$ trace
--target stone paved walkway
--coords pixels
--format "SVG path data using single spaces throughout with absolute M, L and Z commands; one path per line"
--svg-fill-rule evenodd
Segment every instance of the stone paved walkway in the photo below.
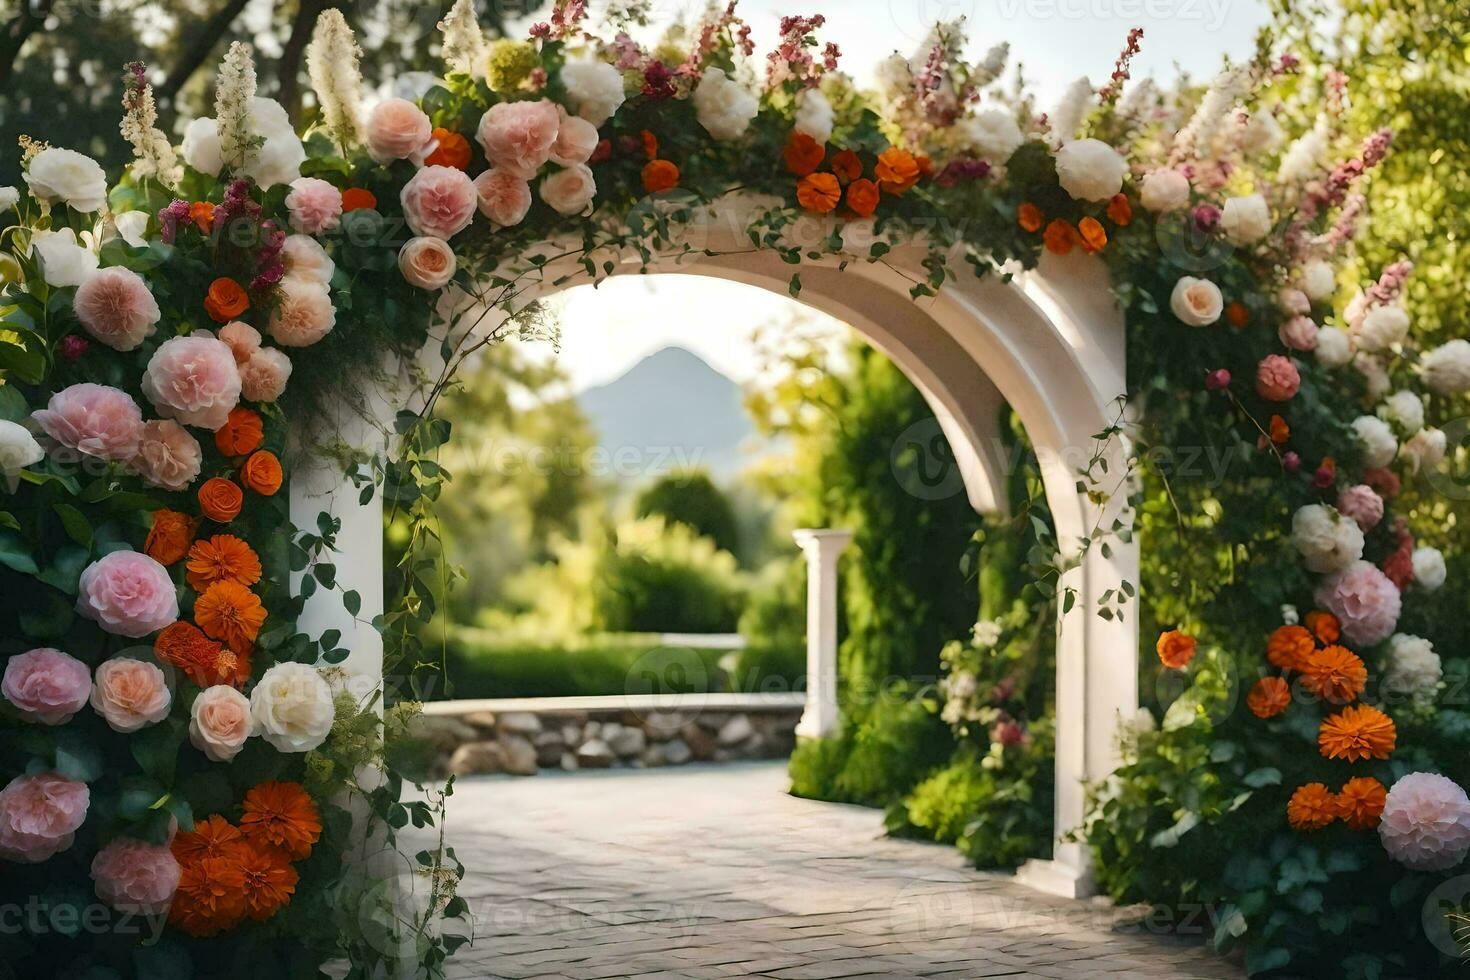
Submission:
M 465 978 L 677 978 L 1036 977 L 1223 978 L 1243 975 L 1194 943 L 1160 934 L 1100 904 L 1046 898 L 1011 882 L 1007 875 L 975 872 L 951 848 L 883 838 L 879 812 L 788 797 L 784 767 L 780 763 L 548 774 L 528 779 L 484 777 L 459 781 L 452 804 L 449 838 L 471 871 L 461 890 L 477 916 L 476 941 L 449 962 L 449 976 Z

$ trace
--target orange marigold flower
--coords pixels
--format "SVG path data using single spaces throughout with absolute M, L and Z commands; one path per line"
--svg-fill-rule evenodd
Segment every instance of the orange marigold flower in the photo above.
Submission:
M 202 938 L 212 936 L 234 927 L 243 919 L 248 910 L 245 873 L 238 860 L 232 857 L 204 857 L 181 865 L 178 887 L 169 911 L 169 922 L 189 935 Z
M 322 829 L 316 805 L 299 783 L 268 781 L 257 785 L 245 794 L 240 827 L 246 838 L 257 845 L 278 849 L 295 861 L 308 857 L 313 844 L 319 839 Z
M 872 181 L 865 178 L 859 178 L 849 183 L 846 192 L 847 205 L 856 214 L 862 217 L 872 216 L 878 205 L 880 200 L 880 191 L 878 185 Z
M 256 450 L 246 461 L 240 471 L 240 478 L 245 487 L 262 496 L 273 496 L 280 488 L 283 481 L 283 470 L 278 458 L 270 450 Z
M 1055 254 L 1062 255 L 1069 254 L 1077 243 L 1078 236 L 1075 227 L 1069 222 L 1060 218 L 1052 220 L 1047 226 L 1043 236 L 1043 242 L 1047 250 Z
M 457 132 L 442 128 L 434 128 L 431 137 L 439 143 L 436 149 L 424 159 L 424 165 L 437 165 L 466 170 L 471 160 L 471 148 L 466 138 Z
M 1034 233 L 1042 228 L 1044 221 L 1044 215 L 1040 208 L 1031 202 L 1022 202 L 1018 208 L 1017 217 L 1018 224 L 1025 232 Z
M 204 858 L 235 858 L 244 843 L 244 838 L 240 830 L 222 816 L 217 814 L 195 822 L 194 831 L 179 831 L 169 846 L 176 860 L 182 865 L 194 863 Z
M 1131 223 L 1132 217 L 1131 203 L 1125 194 L 1120 192 L 1112 197 L 1109 201 L 1107 212 L 1108 217 L 1118 226 L 1125 227 Z
M 215 279 L 208 288 L 204 303 L 206 311 L 216 322 L 223 324 L 238 318 L 249 306 L 249 298 L 244 288 L 232 279 L 225 277 Z
M 1324 720 L 1320 726 L 1318 739 L 1320 752 L 1324 757 L 1355 762 L 1370 758 L 1387 760 L 1396 746 L 1396 728 L 1392 718 L 1371 705 L 1360 704 L 1349 706 Z
M 249 660 L 225 648 L 218 642 L 209 638 L 193 623 L 181 620 L 172 624 L 161 631 L 155 641 L 155 652 L 160 661 L 182 670 L 191 681 L 202 688 L 223 684 L 240 688 L 248 678 L 250 671 Z
M 807 134 L 793 131 L 785 147 L 783 154 L 786 170 L 799 177 L 804 177 L 814 172 L 825 157 L 825 146 Z
M 1347 781 L 1337 796 L 1339 815 L 1351 829 L 1360 830 L 1373 828 L 1379 824 L 1386 801 L 1386 789 L 1379 780 L 1369 777 L 1356 777 Z
M 1336 643 L 1340 637 L 1340 624 L 1336 616 L 1329 612 L 1321 611 L 1313 611 L 1308 613 L 1305 619 L 1306 628 L 1314 634 L 1319 642 L 1326 644 Z
M 915 155 L 915 161 L 920 174 L 923 178 L 928 178 L 933 176 L 933 161 L 928 155 Z
M 1276 445 L 1282 445 L 1289 441 L 1291 431 L 1287 422 L 1279 415 L 1272 414 L 1269 424 L 1269 433 L 1271 442 Z
M 1291 699 L 1290 687 L 1283 678 L 1275 676 L 1260 678 L 1247 696 L 1247 705 L 1258 718 L 1267 719 L 1280 714 L 1290 705 Z
M 1250 321 L 1250 314 L 1248 308 L 1242 303 L 1238 301 L 1231 301 L 1225 308 L 1225 315 L 1228 322 L 1235 328 L 1242 328 L 1248 325 Z
M 643 187 L 647 193 L 656 193 L 669 190 L 677 186 L 680 179 L 680 169 L 671 161 L 660 159 L 650 160 L 642 169 L 641 174 Z
M 657 158 L 659 149 L 659 142 L 656 136 L 650 131 L 645 129 L 641 131 L 640 136 L 646 158 L 651 161 Z
M 371 191 L 361 188 L 348 188 L 342 192 L 343 213 L 357 210 L 374 209 L 377 205 L 377 199 Z
M 1274 630 L 1268 641 L 1267 655 L 1271 663 L 1281 669 L 1302 670 L 1307 659 L 1316 648 L 1311 634 L 1300 625 L 1285 625 Z
M 188 211 L 188 219 L 202 234 L 209 234 L 212 230 L 215 208 L 213 203 L 206 201 L 198 201 L 191 204 Z
M 260 580 L 262 569 L 257 553 L 242 539 L 230 534 L 221 534 L 197 541 L 189 550 L 189 559 L 186 565 L 186 577 L 191 588 L 201 593 L 218 581 L 232 581 L 244 586 L 251 586 Z
M 225 456 L 243 456 L 259 448 L 263 440 L 263 427 L 260 415 L 253 410 L 242 406 L 238 406 L 230 411 L 225 425 L 215 431 L 214 436 L 216 447 Z
M 1106 246 L 1108 240 L 1106 232 L 1102 224 L 1091 216 L 1086 216 L 1078 223 L 1078 229 L 1083 250 L 1089 254 L 1096 253 Z
M 901 195 L 917 183 L 921 175 L 920 167 L 915 157 L 907 151 L 896 147 L 890 147 L 879 155 L 875 169 L 876 176 L 883 191 L 890 194 Z
M 1195 657 L 1196 647 L 1196 639 L 1178 630 L 1170 630 L 1161 634 L 1156 643 L 1156 651 L 1162 663 L 1167 667 L 1173 669 L 1183 669 Z
M 238 654 L 248 654 L 268 614 L 258 597 L 244 586 L 232 581 L 221 581 L 212 585 L 196 599 L 194 612 L 196 621 L 206 635 L 222 642 Z
M 227 523 L 238 516 L 243 505 L 243 493 L 238 485 L 228 479 L 213 477 L 203 483 L 198 490 L 198 497 L 202 511 L 206 517 L 219 523 Z
M 828 213 L 837 207 L 842 195 L 840 184 L 834 175 L 827 173 L 811 173 L 801 179 L 797 186 L 797 198 L 802 207 L 814 213 Z
M 145 540 L 143 552 L 165 566 L 175 564 L 188 552 L 194 531 L 194 520 L 189 516 L 180 512 L 167 509 L 160 509 L 153 512 L 153 524 Z
M 1309 654 L 1302 668 L 1302 678 L 1304 687 L 1333 704 L 1345 704 L 1354 700 L 1360 695 L 1366 686 L 1367 672 L 1363 661 L 1356 654 L 1344 647 L 1333 645 Z
M 861 161 L 855 152 L 849 149 L 844 149 L 837 152 L 833 157 L 830 164 L 832 171 L 838 178 L 841 183 L 847 184 L 861 177 L 863 169 Z
M 299 876 L 285 854 L 274 848 L 245 843 L 240 849 L 238 860 L 244 875 L 248 917 L 256 921 L 266 920 L 291 901 Z
M 1338 809 L 1335 796 L 1322 783 L 1309 783 L 1298 788 L 1293 794 L 1287 806 L 1287 815 L 1290 826 L 1297 831 L 1313 831 L 1321 829 L 1329 825 L 1337 819 Z

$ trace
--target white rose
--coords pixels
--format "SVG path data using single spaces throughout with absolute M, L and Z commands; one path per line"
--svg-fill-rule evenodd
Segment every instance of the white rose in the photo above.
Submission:
M 1245 125 L 1241 129 L 1239 140 L 1239 147 L 1248 154 L 1268 154 L 1274 152 L 1280 145 L 1285 134 L 1272 112 L 1263 109 L 1250 115 Z
M 97 255 L 88 248 L 80 244 L 75 232 L 68 227 L 58 231 L 38 231 L 33 234 L 32 247 L 39 261 L 42 276 L 49 285 L 56 287 L 78 286 L 92 273 L 98 269 L 99 263 Z
M 135 247 L 140 247 L 146 244 L 145 237 L 149 216 L 145 211 L 131 210 L 113 216 L 112 225 L 118 236 L 129 245 Z
M 1426 385 L 1436 394 L 1451 395 L 1470 391 L 1470 342 L 1463 339 L 1454 339 L 1430 351 L 1421 358 L 1420 367 Z
M 1328 262 L 1321 260 L 1312 260 L 1302 267 L 1299 280 L 1302 291 L 1313 301 L 1325 301 L 1330 299 L 1336 294 L 1336 278 L 1334 270 Z
M 587 211 L 596 192 L 596 184 L 591 170 L 586 165 L 578 164 L 553 173 L 543 179 L 540 186 L 540 197 L 550 206 L 563 215 L 578 215 Z
M 13 186 L 5 185 L 7 186 L 0 186 L 0 211 L 6 211 L 16 207 L 19 201 L 19 192 L 17 188 Z
M 1396 305 L 1377 305 L 1367 311 L 1357 332 L 1356 338 L 1360 349 L 1367 351 L 1378 351 L 1387 349 L 1405 339 L 1410 328 L 1410 318 L 1404 309 Z
M 299 176 L 300 167 L 306 158 L 304 146 L 294 132 L 284 108 L 272 100 L 257 97 L 251 101 L 250 125 L 252 131 L 263 139 L 242 174 L 253 179 L 264 188 L 288 183 Z M 185 130 L 181 149 L 185 162 L 195 169 L 210 176 L 218 176 L 224 164 L 220 149 L 216 121 L 212 118 L 204 117 L 193 120 Z
M 38 462 L 46 456 L 43 449 L 29 430 L 14 421 L 0 420 L 0 472 L 5 476 L 10 492 L 14 493 L 18 484 L 20 472 L 25 468 Z
M 80 212 L 93 212 L 101 210 L 106 202 L 106 176 L 100 164 L 84 154 L 72 150 L 51 147 L 42 151 L 32 159 L 24 175 L 33 197 L 52 204 L 60 202 Z
M 217 176 L 223 167 L 223 160 L 220 149 L 216 120 L 209 117 L 199 117 L 190 122 L 184 132 L 181 147 L 181 151 L 184 161 L 194 169 L 209 176 Z
M 1414 550 L 1411 555 L 1414 580 L 1428 591 L 1438 590 L 1445 582 L 1447 577 L 1446 563 L 1443 555 L 1436 547 L 1424 546 Z
M 1384 365 L 1380 359 L 1370 354 L 1360 353 L 1355 356 L 1353 364 L 1366 381 L 1368 399 L 1375 402 L 1384 397 L 1391 387 L 1391 381 Z
M 570 99 L 577 106 L 579 116 L 599 127 L 613 115 L 625 100 L 622 75 L 614 66 L 603 62 L 570 62 L 562 68 L 559 77 Z
M 1189 205 L 1191 188 L 1188 178 L 1178 171 L 1171 169 L 1159 169 L 1151 172 L 1143 179 L 1140 190 L 1141 202 L 1145 208 L 1156 213 L 1162 213 L 1182 209 Z
M 1351 339 L 1347 332 L 1339 328 L 1331 326 L 1323 326 L 1318 331 L 1315 352 L 1318 362 L 1329 368 L 1339 368 L 1349 363 L 1353 356 Z
M 1405 461 L 1411 472 L 1417 474 L 1422 469 L 1433 469 L 1441 464 L 1446 456 L 1447 442 L 1445 434 L 1437 428 L 1422 428 L 1401 446 L 1400 455 Z
M 1255 243 L 1266 237 L 1271 229 L 1271 219 L 1268 205 L 1260 193 L 1247 196 L 1229 198 L 1224 206 L 1220 221 L 1221 227 L 1227 239 L 1234 244 L 1241 246 Z
M 1403 390 L 1389 395 L 1378 408 L 1377 413 L 1379 417 L 1396 426 L 1407 435 L 1412 435 L 1422 429 L 1424 424 L 1424 406 L 1418 395 L 1411 391 Z
M 759 103 L 757 97 L 718 68 L 711 68 L 705 72 L 692 97 L 699 123 L 717 141 L 735 140 L 744 135 L 758 111 Z
M 1352 425 L 1357 441 L 1362 452 L 1364 465 L 1370 468 L 1384 467 L 1391 463 L 1398 451 L 1398 443 L 1390 426 L 1378 417 L 1364 415 L 1354 420 Z
M 305 752 L 316 748 L 324 742 L 332 727 L 334 712 L 330 687 L 315 668 L 302 663 L 284 662 L 270 667 L 261 678 L 251 695 L 251 714 L 256 729 L 266 741 L 281 752 Z
M 1097 202 L 1106 201 L 1119 192 L 1128 169 L 1127 160 L 1111 146 L 1097 139 L 1082 139 L 1067 143 L 1057 151 L 1055 158 L 1056 169 L 1061 186 L 1074 199 Z
M 988 162 L 999 165 L 1005 164 L 1025 140 L 1013 114 L 995 109 L 991 109 L 963 119 L 955 126 L 955 134 L 961 146 Z
M 820 144 L 825 143 L 831 136 L 834 120 L 833 108 L 824 94 L 818 88 L 803 89 L 797 96 L 794 129 L 809 136 Z
M 1443 676 L 1441 658 L 1434 652 L 1432 644 L 1429 640 L 1409 634 L 1394 634 L 1389 641 L 1388 664 L 1384 679 L 1385 686 L 1394 693 L 1425 697 L 1434 693 Z
M 1297 510 L 1292 519 L 1292 539 L 1294 545 L 1303 558 L 1303 563 L 1310 572 L 1327 573 L 1340 571 L 1361 557 L 1364 544 L 1363 533 L 1354 520 L 1343 518 L 1334 508 L 1320 504 L 1305 505 Z
M 191 743 L 214 762 L 229 762 L 239 753 L 254 730 L 254 721 L 251 714 L 251 702 L 241 693 L 229 685 L 215 685 L 205 689 L 195 699 L 190 710 L 189 736 Z
M 1175 316 L 1187 325 L 1199 327 L 1216 323 L 1223 311 L 1223 297 L 1218 287 L 1211 280 L 1184 276 L 1177 281 L 1170 299 L 1170 307 Z

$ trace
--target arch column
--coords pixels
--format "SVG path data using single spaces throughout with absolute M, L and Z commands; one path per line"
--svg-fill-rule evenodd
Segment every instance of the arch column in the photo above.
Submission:
M 806 706 L 795 731 L 797 737 L 818 738 L 831 734 L 835 729 L 839 718 L 837 665 L 838 587 L 838 567 L 840 556 L 852 539 L 852 532 L 847 530 L 802 528 L 793 531 L 793 537 L 805 556 L 807 564 L 807 673 Z

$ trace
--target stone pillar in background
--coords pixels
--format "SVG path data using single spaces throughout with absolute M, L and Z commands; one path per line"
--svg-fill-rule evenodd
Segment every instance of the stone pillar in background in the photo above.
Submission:
M 834 529 L 797 529 L 792 535 L 807 559 L 807 685 L 805 710 L 796 730 L 798 737 L 813 738 L 826 736 L 835 729 L 838 718 L 837 682 L 837 582 L 839 557 L 852 538 L 851 531 Z

